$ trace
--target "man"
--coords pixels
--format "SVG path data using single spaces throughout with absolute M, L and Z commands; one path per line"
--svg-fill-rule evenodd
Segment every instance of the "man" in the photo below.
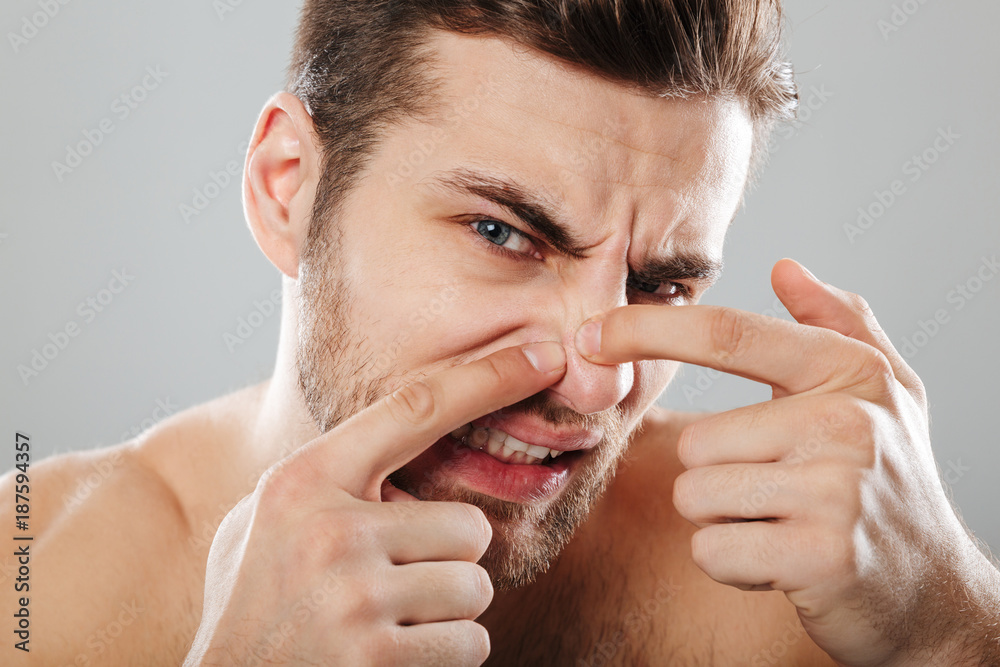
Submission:
M 966 532 L 946 499 L 929 446 L 924 388 L 889 342 L 861 299 L 819 281 L 790 259 L 775 265 L 771 284 L 798 324 L 696 303 L 720 271 L 723 241 L 773 124 L 795 109 L 794 85 L 779 50 L 778 7 L 773 2 L 355 2 L 308 0 L 303 12 L 288 88 L 268 101 L 252 136 L 244 175 L 244 205 L 256 243 L 283 275 L 284 305 L 275 374 L 265 383 L 184 412 L 120 447 L 54 458 L 32 469 L 36 520 L 46 527 L 32 547 L 31 654 L 4 646 L 9 664 L 499 664 L 943 664 L 998 664 L 1000 576 Z M 715 415 L 676 413 L 652 407 L 682 361 L 699 364 L 771 384 L 772 401 Z M 67 508 L 58 500 L 97 459 L 114 470 L 85 503 Z M 7 475 L 3 491 L 13 496 L 16 478 Z

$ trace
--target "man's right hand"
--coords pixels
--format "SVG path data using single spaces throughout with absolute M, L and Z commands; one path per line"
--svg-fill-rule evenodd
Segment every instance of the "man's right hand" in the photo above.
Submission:
M 502 350 L 484 358 L 408 384 L 309 443 L 265 471 L 254 492 L 241 500 L 219 525 L 208 559 L 202 620 L 185 665 L 249 664 L 440 665 L 481 665 L 490 652 L 488 632 L 474 621 L 490 604 L 494 592 L 486 571 L 476 563 L 489 545 L 492 529 L 480 508 L 458 502 L 381 502 L 385 477 L 419 455 L 446 434 L 480 416 L 540 392 L 563 376 L 566 356 L 561 344 L 550 342 Z M 387 487 L 385 500 L 416 500 L 399 489 Z

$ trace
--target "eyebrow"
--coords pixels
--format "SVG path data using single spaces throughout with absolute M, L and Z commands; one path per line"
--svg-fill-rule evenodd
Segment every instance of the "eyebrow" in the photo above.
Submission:
M 577 238 L 558 212 L 558 208 L 549 198 L 532 193 L 512 180 L 467 168 L 460 168 L 437 172 L 429 178 L 429 184 L 463 194 L 472 194 L 492 202 L 517 218 L 551 246 L 561 253 L 577 258 L 584 258 L 589 247 Z M 722 262 L 699 253 L 681 253 L 662 258 L 649 258 L 639 266 L 631 267 L 631 273 L 644 282 L 656 283 L 685 279 L 711 284 L 720 277 L 723 267 Z

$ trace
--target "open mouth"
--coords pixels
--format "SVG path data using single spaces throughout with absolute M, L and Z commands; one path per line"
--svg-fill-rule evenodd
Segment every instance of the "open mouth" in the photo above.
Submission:
M 565 451 L 552 449 L 542 446 L 525 443 L 498 429 L 474 426 L 470 423 L 455 430 L 450 435 L 467 447 L 481 451 L 506 464 L 514 464 L 533 465 L 550 464 Z
M 502 500 L 520 503 L 547 502 L 557 496 L 568 482 L 574 469 L 581 465 L 596 444 L 594 435 L 563 429 L 561 433 L 534 420 L 507 415 L 501 419 L 491 413 L 453 430 L 408 464 L 408 475 L 417 491 L 425 484 L 429 490 L 436 485 L 449 486 L 454 485 Z M 559 449 L 529 443 L 509 435 L 503 427 L 506 423 L 522 437 L 565 448 Z M 413 494 L 422 497 L 422 492 Z

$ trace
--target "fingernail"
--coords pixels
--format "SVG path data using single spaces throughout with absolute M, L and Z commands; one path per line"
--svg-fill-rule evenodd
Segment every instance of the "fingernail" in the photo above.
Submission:
M 588 322 L 581 326 L 576 335 L 576 345 L 581 354 L 585 356 L 594 356 L 600 352 L 601 344 L 602 323 L 601 319 Z
M 565 366 L 565 352 L 562 345 L 553 341 L 547 341 L 529 345 L 522 348 L 524 354 L 534 368 L 540 372 L 546 373 L 560 369 Z

